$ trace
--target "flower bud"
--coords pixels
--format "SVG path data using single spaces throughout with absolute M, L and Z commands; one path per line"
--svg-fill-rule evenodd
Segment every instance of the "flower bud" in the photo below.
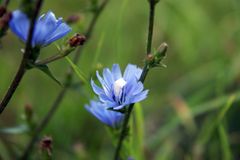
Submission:
M 0 37 L 2 37 L 5 33 L 8 28 L 8 24 L 12 17 L 12 14 L 10 12 L 6 12 L 0 19 Z
M 159 58 L 163 58 L 167 55 L 166 54 L 168 47 L 167 42 L 166 44 L 165 42 L 161 44 L 157 50 L 157 52 L 155 54 L 156 57 Z
M 69 44 L 71 47 L 76 47 L 82 45 L 83 45 L 86 40 L 86 37 L 79 34 L 75 34 L 71 39 L 70 37 Z
M 71 24 L 77 23 L 80 19 L 80 16 L 77 14 L 72 14 L 74 15 L 70 15 L 66 20 L 66 23 Z
M 6 7 L 2 6 L 0 6 L 0 17 L 1 17 L 5 14 L 7 10 L 6 11 Z
M 43 152 L 47 152 L 47 155 L 50 156 L 52 155 L 52 141 L 53 143 L 52 137 L 46 136 L 42 138 L 40 142 L 40 148 L 42 151 Z
M 154 61 L 154 55 L 152 54 L 148 54 L 146 58 L 146 62 L 149 63 L 153 63 Z
M 31 121 L 33 114 L 33 110 L 32 105 L 28 104 L 27 103 L 24 107 L 25 116 L 27 121 Z
M 145 63 L 151 68 L 159 66 L 165 67 L 167 66 L 160 62 L 166 57 L 167 48 L 168 50 L 168 45 L 166 43 L 162 43 L 158 49 L 156 50 L 154 54 L 148 54 L 145 60 Z
M 0 20 L 0 29 L 7 27 L 10 20 L 11 20 L 12 16 L 13 15 L 9 12 L 8 12 L 4 14 Z

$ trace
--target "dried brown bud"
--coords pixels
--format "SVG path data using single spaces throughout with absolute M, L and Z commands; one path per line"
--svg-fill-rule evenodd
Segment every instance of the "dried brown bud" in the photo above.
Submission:
M 2 6 L 0 6 L 0 17 L 1 17 L 5 14 L 7 10 L 6 11 L 6 7 Z
M 45 137 L 44 136 L 40 142 L 40 147 L 43 152 L 46 151 L 47 151 L 48 156 L 51 156 L 52 154 L 52 141 L 53 143 L 52 137 L 46 136 Z
M 27 103 L 24 107 L 25 114 L 26 118 L 28 121 L 32 119 L 33 111 L 32 105 L 28 104 Z
M 77 14 L 72 14 L 74 15 L 70 15 L 66 20 L 66 21 L 68 24 L 72 24 L 76 23 L 80 20 L 80 16 Z
M 168 49 L 168 44 L 164 42 L 164 43 L 161 44 L 157 50 L 156 55 L 157 58 L 162 58 L 166 56 L 166 53 Z
M 86 40 L 86 37 L 79 34 L 74 35 L 71 39 L 70 37 L 69 44 L 71 47 L 76 47 L 82 45 L 83 45 Z

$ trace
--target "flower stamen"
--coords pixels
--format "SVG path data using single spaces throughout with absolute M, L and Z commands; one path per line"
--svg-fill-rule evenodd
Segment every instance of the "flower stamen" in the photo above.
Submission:
M 115 96 L 117 96 L 118 97 L 122 90 L 122 88 L 128 83 L 122 78 L 119 79 L 115 81 L 113 86 L 114 88 L 114 92 Z

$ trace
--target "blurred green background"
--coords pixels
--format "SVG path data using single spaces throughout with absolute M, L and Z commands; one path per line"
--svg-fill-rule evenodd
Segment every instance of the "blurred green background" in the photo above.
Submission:
M 154 32 L 153 47 L 157 48 L 163 41 L 169 44 L 168 56 L 164 61 L 168 68 L 154 68 L 148 75 L 145 85 L 150 91 L 148 98 L 140 103 L 143 111 L 144 123 L 143 133 L 140 137 L 144 144 L 136 152 L 142 156 L 135 159 L 158 160 L 168 160 L 172 159 L 197 160 L 218 159 L 227 160 L 240 158 L 240 125 L 239 121 L 240 81 L 240 1 L 234 0 L 204 0 L 200 1 L 192 0 L 161 0 L 156 9 Z M 110 68 L 113 63 L 119 63 L 122 69 L 129 63 L 137 64 L 142 67 L 145 53 L 148 19 L 148 5 L 147 0 L 110 0 L 98 22 L 91 38 L 85 46 L 78 66 L 86 73 L 91 73 L 96 64 L 92 64 L 94 55 L 99 51 L 98 63 Z M 104 160 L 113 158 L 114 149 L 110 137 L 102 124 L 84 109 L 84 104 L 88 103 L 89 99 L 81 88 L 77 87 L 70 90 L 60 107 L 42 134 L 53 137 L 53 159 L 89 159 Z M 24 112 L 24 107 L 27 103 L 32 105 L 36 122 L 42 118 L 47 112 L 60 89 L 58 85 L 38 70 L 31 70 L 26 75 L 8 107 L 0 118 L 0 127 L 5 128 L 18 126 L 24 123 L 22 116 Z M 0 59 L 0 98 L 4 95 L 16 71 L 21 59 L 20 49 L 25 46 L 10 32 L 1 40 Z M 78 24 L 73 25 L 73 30 L 68 36 L 72 36 L 75 32 L 84 33 L 92 16 L 87 10 L 90 6 L 90 0 L 52 0 L 44 2 L 42 13 L 51 10 L 57 15 L 66 18 L 73 14 L 79 14 L 81 18 Z M 5 159 L 14 159 L 14 153 L 20 154 L 29 139 L 28 134 L 12 134 L 0 133 L 0 155 Z M 64 76 L 69 64 L 65 59 L 50 64 L 51 70 L 59 80 L 64 80 Z M 57 52 L 56 46 L 53 44 L 42 50 L 41 58 L 47 57 Z M 19 1 L 11 1 L 9 8 L 13 10 L 18 7 Z M 39 158 L 38 145 L 34 151 L 33 160 Z M 131 136 L 138 137 L 139 131 L 135 131 Z M 59 40 L 56 44 L 61 44 L 64 40 Z M 76 76 L 75 82 L 79 81 Z

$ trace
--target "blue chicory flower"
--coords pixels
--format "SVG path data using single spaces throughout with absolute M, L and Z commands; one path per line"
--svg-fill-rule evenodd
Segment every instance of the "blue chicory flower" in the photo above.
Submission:
M 98 96 L 100 101 L 105 104 L 110 108 L 117 110 L 121 109 L 126 106 L 132 103 L 135 103 L 143 100 L 147 97 L 148 91 L 149 90 L 144 90 L 144 86 L 143 86 L 142 82 L 139 81 L 140 75 L 141 77 L 142 70 L 135 65 L 129 64 L 126 68 L 124 72 L 123 77 L 120 68 L 118 64 L 114 64 L 111 70 L 107 68 L 106 67 L 103 71 L 103 78 L 100 76 L 98 70 L 97 73 L 97 77 L 99 81 L 101 84 L 102 88 L 101 88 L 95 84 L 93 80 L 91 80 L 91 84 L 94 91 Z
M 119 112 L 108 110 L 106 106 L 102 103 L 97 101 L 92 101 L 91 100 L 90 105 L 85 105 L 85 108 L 91 113 L 98 119 L 105 124 L 111 127 L 116 128 L 120 127 L 121 124 L 124 118 L 124 114 L 123 114 Z
M 61 38 L 71 31 L 71 29 L 67 24 L 63 22 L 62 18 L 56 19 L 56 18 L 53 12 L 50 11 L 46 14 L 44 14 L 37 19 L 35 25 L 35 29 L 33 34 L 32 43 L 32 47 L 42 47 L 46 46 L 55 41 Z M 9 24 L 9 26 L 13 33 L 17 35 L 21 40 L 25 42 L 27 41 L 30 24 L 30 21 L 27 15 L 21 11 L 17 10 L 12 13 L 12 18 Z

